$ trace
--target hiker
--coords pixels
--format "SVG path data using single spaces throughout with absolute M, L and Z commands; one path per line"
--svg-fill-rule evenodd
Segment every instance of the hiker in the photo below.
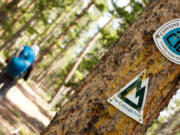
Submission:
M 20 49 L 19 49 L 15 56 L 11 59 L 6 59 L 7 65 L 4 71 L 0 76 L 0 84 L 3 83 L 5 83 L 4 84 L 0 90 L 0 99 L 2 99 L 7 93 L 12 86 L 16 85 L 17 81 L 22 78 L 26 81 L 28 78 L 34 66 L 35 61 L 37 57 L 37 55 L 39 51 L 39 47 L 36 45 L 34 45 L 31 47 L 27 45 Z

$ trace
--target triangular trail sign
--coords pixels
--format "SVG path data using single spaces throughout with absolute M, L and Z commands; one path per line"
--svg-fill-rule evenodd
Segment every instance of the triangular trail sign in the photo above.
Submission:
M 131 81 L 119 91 L 107 100 L 108 102 L 121 111 L 130 117 L 142 124 L 143 124 L 143 116 L 144 106 L 146 99 L 147 92 L 148 86 L 149 78 L 146 77 L 146 70 L 145 70 L 138 75 Z

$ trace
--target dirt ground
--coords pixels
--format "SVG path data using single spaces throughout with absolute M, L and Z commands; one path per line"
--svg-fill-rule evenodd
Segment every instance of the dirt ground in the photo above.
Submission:
M 23 81 L 21 79 L 20 82 L 9 91 L 5 99 L 0 101 L 0 135 L 39 135 L 42 131 L 49 123 L 55 114 L 55 113 L 43 98 L 47 96 L 44 92 L 34 85 L 29 85 Z

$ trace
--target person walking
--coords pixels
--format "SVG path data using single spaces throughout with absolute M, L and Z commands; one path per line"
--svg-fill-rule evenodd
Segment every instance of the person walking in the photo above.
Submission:
M 26 81 L 30 75 L 30 74 L 33 69 L 35 61 L 39 52 L 39 48 L 37 45 L 29 46 L 27 45 L 22 48 L 20 48 L 16 54 L 12 59 L 6 59 L 7 65 L 5 68 L 5 69 L 1 75 L 0 73 L 0 84 L 4 83 L 3 84 L 2 88 L 0 90 L 0 99 L 3 99 L 7 93 L 10 89 L 12 87 L 15 85 L 16 85 L 17 81 L 22 78 Z

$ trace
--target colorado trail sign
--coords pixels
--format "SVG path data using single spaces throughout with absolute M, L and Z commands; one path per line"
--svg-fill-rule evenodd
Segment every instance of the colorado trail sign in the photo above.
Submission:
M 147 92 L 148 86 L 149 78 L 146 77 L 146 70 L 145 70 L 138 75 L 131 81 L 119 91 L 116 93 L 106 101 L 110 102 L 109 103 L 133 119 L 137 121 L 142 124 L 143 124 L 143 115 L 144 107 L 146 99 Z

